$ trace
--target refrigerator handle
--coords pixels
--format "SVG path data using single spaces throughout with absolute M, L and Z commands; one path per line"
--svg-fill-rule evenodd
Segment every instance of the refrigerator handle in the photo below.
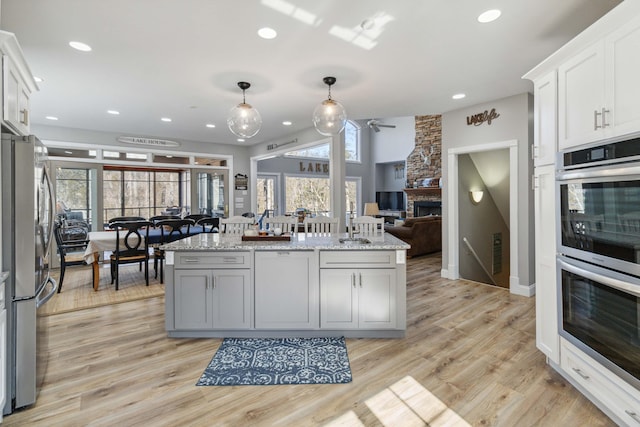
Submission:
M 47 288 L 46 284 L 42 288 L 40 292 L 36 297 L 36 308 L 39 308 L 45 304 L 54 296 L 57 291 L 58 287 L 58 283 L 53 278 L 49 277 L 48 278 L 46 283 L 50 283 L 53 285 L 50 292 L 42 298 L 40 297 L 42 293 L 44 293 L 46 288 Z
M 52 243 L 54 227 L 54 202 L 55 194 L 54 196 L 53 186 L 48 173 L 46 165 L 43 165 L 43 182 L 49 194 L 49 207 L 48 211 L 49 215 L 48 221 L 47 228 L 49 235 L 47 241 L 47 246 L 45 249 L 45 254 L 48 254 Z

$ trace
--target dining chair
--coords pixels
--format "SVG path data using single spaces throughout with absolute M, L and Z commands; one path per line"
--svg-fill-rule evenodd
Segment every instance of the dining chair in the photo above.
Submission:
M 323 216 L 318 216 L 314 217 L 308 217 L 303 220 L 305 234 L 334 234 L 338 232 L 338 218 L 335 218 Z
M 84 257 L 84 252 L 89 242 L 88 237 L 89 227 L 86 222 L 74 220 L 71 224 L 57 221 L 54 224 L 54 234 L 60 261 L 60 274 L 57 293 L 60 293 L 62 289 L 66 268 L 72 266 L 86 265 Z
M 220 225 L 222 233 L 229 234 L 235 234 L 242 235 L 246 229 L 250 228 L 255 224 L 254 218 L 250 218 L 241 216 L 232 216 L 234 217 L 220 219 Z
M 119 268 L 120 264 L 141 263 L 144 267 L 144 272 L 146 285 L 149 286 L 149 273 L 148 269 L 149 255 L 149 245 L 148 243 L 149 231 L 154 225 L 151 221 L 128 221 L 114 222 L 110 224 L 110 228 L 115 229 L 116 233 L 116 247 L 114 252 L 110 255 L 111 269 L 111 283 L 115 283 L 116 292 L 119 288 Z
M 353 230 L 354 233 L 357 233 L 369 235 L 382 235 L 384 232 L 384 218 L 376 218 L 372 216 L 363 215 L 355 218 L 352 220 Z
M 297 231 L 298 217 L 296 216 L 283 216 L 276 216 L 265 218 L 263 220 L 263 227 L 268 230 L 272 231 L 276 228 L 280 228 L 282 231 L 282 233 L 288 233 L 292 234 Z
M 193 220 L 184 218 L 186 219 L 169 219 L 157 221 L 155 225 L 160 231 L 160 238 L 158 244 L 154 246 L 153 250 L 154 260 L 154 268 L 155 278 L 158 278 L 158 264 L 159 262 L 160 278 L 160 283 L 164 283 L 163 280 L 164 276 L 163 271 L 163 263 L 165 259 L 165 251 L 161 247 L 161 245 L 181 239 L 188 236 L 190 232 L 190 227 L 194 224 Z
M 154 223 L 155 224 L 160 221 L 174 219 L 181 219 L 179 215 L 157 215 L 149 218 L 149 221 Z
M 109 218 L 107 222 L 109 225 L 115 222 L 119 222 L 140 221 L 146 221 L 146 218 L 139 216 L 120 216 L 118 217 Z
M 196 222 L 196 226 L 202 226 L 202 233 L 215 233 L 219 232 L 220 218 L 216 217 L 204 217 Z
M 206 218 L 210 218 L 211 216 L 207 214 L 190 214 L 183 217 L 186 219 L 190 219 L 194 221 L 194 223 L 196 223 L 201 219 Z

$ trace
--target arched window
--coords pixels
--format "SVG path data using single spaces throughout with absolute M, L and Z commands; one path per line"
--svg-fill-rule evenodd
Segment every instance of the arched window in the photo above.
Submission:
M 357 123 L 348 120 L 344 130 L 345 146 L 345 160 L 351 162 L 360 162 L 360 133 L 361 129 Z M 306 148 L 286 152 L 284 156 L 322 159 L 328 160 L 330 148 L 328 143 L 321 144 Z

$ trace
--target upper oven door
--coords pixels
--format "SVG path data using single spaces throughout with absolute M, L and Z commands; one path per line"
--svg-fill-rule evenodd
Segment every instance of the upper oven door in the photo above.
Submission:
M 624 165 L 581 169 L 558 173 L 557 177 L 558 193 L 558 247 L 560 253 L 613 269 L 640 276 L 640 163 L 628 163 Z

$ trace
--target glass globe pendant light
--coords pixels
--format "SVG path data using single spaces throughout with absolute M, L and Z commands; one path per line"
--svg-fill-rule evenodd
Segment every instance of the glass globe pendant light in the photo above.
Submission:
M 261 128 L 262 120 L 258 111 L 249 104 L 245 103 L 245 90 L 251 86 L 250 83 L 244 82 L 238 82 L 237 85 L 242 89 L 243 95 L 243 101 L 239 104 L 231 109 L 227 121 L 228 126 L 231 132 L 237 136 L 243 138 L 250 138 L 257 134 Z
M 337 135 L 343 130 L 346 124 L 347 116 L 345 108 L 338 102 L 331 98 L 331 87 L 336 81 L 336 77 L 324 77 L 323 82 L 329 86 L 328 99 L 324 100 L 321 104 L 316 107 L 313 113 L 313 123 L 317 131 L 321 134 L 326 136 Z

